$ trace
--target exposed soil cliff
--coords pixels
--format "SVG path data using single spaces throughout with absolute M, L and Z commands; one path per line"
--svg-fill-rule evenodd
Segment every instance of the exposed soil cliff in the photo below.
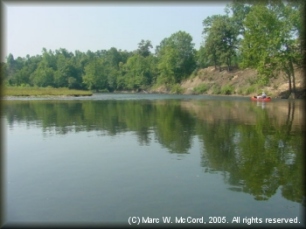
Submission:
M 250 69 L 238 70 L 240 69 L 235 69 L 229 72 L 225 70 L 222 71 L 216 70 L 212 66 L 204 69 L 200 69 L 195 76 L 186 80 L 181 83 L 182 93 L 185 94 L 226 94 L 248 96 L 259 94 L 263 91 L 269 96 L 273 98 L 288 98 L 289 94 L 289 87 L 288 80 L 284 73 L 279 73 L 277 77 L 271 78 L 269 83 L 266 87 L 261 87 L 256 84 L 257 73 L 256 70 Z M 296 69 L 295 74 L 296 80 L 297 94 L 296 98 L 303 99 L 301 98 L 306 98 L 306 88 L 304 75 L 301 70 Z M 171 92 L 164 87 L 160 87 L 151 92 L 167 93 Z M 195 90 L 201 86 L 203 90 Z

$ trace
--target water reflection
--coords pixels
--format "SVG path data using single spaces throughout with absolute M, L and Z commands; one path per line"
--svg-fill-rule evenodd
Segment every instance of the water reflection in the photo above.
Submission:
M 261 109 L 265 109 L 266 102 L 263 102 L 257 101 L 257 106 L 263 108 Z
M 134 132 L 137 136 L 140 145 L 149 145 L 153 141 L 157 141 L 171 153 L 180 154 L 188 154 L 194 137 L 198 138 L 202 144 L 201 153 L 201 165 L 207 173 L 222 172 L 225 182 L 229 184 L 232 191 L 249 193 L 257 200 L 269 200 L 280 188 L 284 198 L 296 202 L 302 203 L 305 196 L 303 178 L 303 139 L 304 121 L 302 113 L 302 103 L 289 102 L 260 104 L 247 101 L 204 101 L 168 100 L 154 101 L 134 100 L 72 101 L 6 101 L 3 105 L 3 115 L 6 119 L 10 128 L 14 128 L 15 123 L 24 123 L 30 128 L 34 125 L 40 127 L 47 138 L 49 134 L 65 135 L 71 132 L 94 131 L 101 135 L 115 135 L 128 131 Z

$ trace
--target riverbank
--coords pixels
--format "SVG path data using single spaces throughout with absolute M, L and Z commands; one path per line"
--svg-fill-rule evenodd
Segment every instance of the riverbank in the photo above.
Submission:
M 198 70 L 195 74 L 184 81 L 180 85 L 176 85 L 176 91 L 163 85 L 150 89 L 148 93 L 176 93 L 177 91 L 181 94 L 198 94 L 221 95 L 251 96 L 261 94 L 263 90 L 269 96 L 273 98 L 281 98 L 285 99 L 289 97 L 289 87 L 288 80 L 282 72 L 278 73 L 277 77 L 271 77 L 267 85 L 263 87 L 256 83 L 257 77 L 257 71 L 253 69 L 235 69 L 229 72 L 225 70 L 221 71 L 214 69 L 214 67 L 210 67 Z M 298 99 L 306 99 L 306 89 L 304 75 L 300 69 L 295 69 L 296 85 L 296 90 L 297 88 L 296 97 Z
M 288 80 L 282 72 L 276 77 L 271 77 L 268 85 L 262 87 L 256 83 L 257 77 L 257 72 L 253 69 L 235 69 L 229 72 L 225 70 L 222 71 L 216 70 L 212 67 L 201 69 L 199 69 L 195 74 L 179 84 L 173 86 L 167 87 L 165 85 L 155 86 L 146 90 L 130 91 L 113 91 L 116 93 L 128 93 L 171 94 L 222 95 L 245 96 L 247 97 L 260 94 L 264 91 L 269 96 L 273 98 L 280 98 L 285 99 L 289 98 L 289 87 Z M 52 96 L 92 96 L 94 92 L 83 90 L 76 90 L 65 88 L 55 88 L 49 87 L 45 88 L 31 87 L 3 87 L 2 96 L 8 97 L 11 96 L 41 96 L 45 97 Z M 304 76 L 301 70 L 296 69 L 295 73 L 296 79 L 296 99 L 306 99 L 306 89 Z
M 64 88 L 54 88 L 48 87 L 44 88 L 38 87 L 3 87 L 3 96 L 54 96 L 92 96 L 93 93 L 91 91 L 79 90 Z

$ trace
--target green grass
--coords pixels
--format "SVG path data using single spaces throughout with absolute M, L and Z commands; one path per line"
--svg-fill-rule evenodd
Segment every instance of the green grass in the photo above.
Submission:
M 48 87 L 44 88 L 38 87 L 14 87 L 10 86 L 8 87 L 3 87 L 3 96 L 91 96 L 93 93 L 91 91 L 79 90 L 64 88 L 56 88 Z

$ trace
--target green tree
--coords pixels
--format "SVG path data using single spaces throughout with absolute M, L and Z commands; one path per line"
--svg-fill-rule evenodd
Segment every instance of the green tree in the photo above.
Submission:
M 160 44 L 156 49 L 156 52 L 158 60 L 158 64 L 157 66 L 160 73 L 157 80 L 159 83 L 168 84 L 180 83 L 182 80 L 187 78 L 195 69 L 196 65 L 195 54 L 194 43 L 192 43 L 192 38 L 188 33 L 181 31 L 173 34 L 168 38 L 163 39 Z
M 151 76 L 149 59 L 148 58 L 138 54 L 135 54 L 135 55 L 129 58 L 127 62 L 124 66 L 125 75 L 124 76 L 126 88 L 132 90 L 137 90 L 144 89 L 150 85 L 152 77 Z
M 57 63 L 56 56 L 57 54 L 58 56 L 58 50 L 55 51 L 56 55 L 51 50 L 47 51 L 46 47 L 45 49 L 44 47 L 42 50 L 42 61 L 44 61 L 46 65 L 47 67 L 48 65 L 48 67 L 53 69 L 53 71 L 56 71 L 57 67 Z
M 146 40 L 141 40 L 141 41 L 138 45 L 137 53 L 144 57 L 146 57 L 150 55 L 151 54 L 150 49 L 150 48 L 154 48 L 153 47 L 151 43 L 152 42 L 148 40 L 144 41 Z
M 204 45 L 201 45 L 199 49 L 199 50 L 196 51 L 196 55 L 197 67 L 200 68 L 204 68 L 209 66 L 210 62 Z
M 83 72 L 82 67 L 82 63 L 78 63 L 76 57 L 71 53 L 64 49 L 60 49 L 62 50 L 56 51 L 56 70 L 54 74 L 54 82 L 56 87 L 66 87 L 73 88 L 78 89 L 76 88 L 81 88 L 82 76 Z
M 238 30 L 238 34 L 242 36 L 243 37 L 245 32 L 245 28 L 244 23 L 243 23 L 247 15 L 250 11 L 253 4 L 256 3 L 256 0 L 234 0 L 226 6 L 225 11 L 228 16 L 231 14 L 232 20 L 232 22 L 237 30 Z
M 95 58 L 94 60 L 89 62 L 85 67 L 85 73 L 83 77 L 83 82 L 88 90 L 96 90 L 103 89 L 107 88 L 107 75 L 105 75 L 105 69 L 104 65 L 105 65 L 104 61 L 100 58 Z
M 228 72 L 231 70 L 232 61 L 236 54 L 237 44 L 238 28 L 236 28 L 232 18 L 227 15 L 216 15 L 206 18 L 203 22 L 204 30 L 203 28 L 203 33 L 205 36 L 205 50 L 207 55 L 210 62 L 214 64 L 216 69 L 218 65 L 221 71 L 221 64 L 223 63 L 227 65 Z
M 7 64 L 3 62 L 1 62 L 1 70 L 0 75 L 1 73 L 0 78 L 0 85 L 1 87 L 4 83 L 5 82 L 6 84 L 7 76 Z
M 57 68 L 56 63 L 56 58 L 54 54 L 51 50 L 47 51 L 45 47 L 42 50 L 42 55 L 37 64 L 37 66 L 33 66 L 32 68 L 32 72 L 29 77 L 31 86 L 32 85 L 34 85 L 42 87 L 51 86 L 55 86 L 54 82 L 54 78 L 55 72 Z
M 30 79 L 33 85 L 41 87 L 54 86 L 54 73 L 53 69 L 47 66 L 46 67 L 46 63 L 42 61 L 43 62 L 40 62 L 36 70 L 31 74 Z
M 15 85 L 28 84 L 30 80 L 29 81 L 29 77 L 31 73 L 29 70 L 30 69 L 26 66 L 24 66 L 24 67 L 16 72 L 13 77 L 13 81 L 10 81 Z
M 68 78 L 69 77 L 68 74 L 69 74 L 67 70 L 69 69 L 66 67 L 67 63 L 67 61 L 65 57 L 61 54 L 57 52 L 56 57 L 56 68 L 57 68 L 54 74 L 54 82 L 57 88 L 58 87 L 63 87 L 67 86 Z
M 302 59 L 301 42 L 302 44 L 301 33 L 302 29 L 301 22 L 301 8 L 303 8 L 304 1 L 297 1 L 297 4 L 281 2 L 269 2 L 258 3 L 252 6 L 252 7 L 244 22 L 246 31 L 242 43 L 242 49 L 241 51 L 243 59 L 242 67 L 252 67 L 258 69 L 259 82 L 264 85 L 268 83 L 270 77 L 272 77 L 276 71 L 282 71 L 286 73 L 289 84 L 289 90 L 293 97 L 295 97 L 295 74 L 294 65 L 301 66 Z
M 104 62 L 103 61 L 104 74 L 107 78 L 107 88 L 110 92 L 111 91 L 115 90 L 121 86 L 117 84 L 122 73 L 121 72 L 120 65 L 121 65 L 126 62 L 128 58 L 130 55 L 128 52 L 124 52 L 113 47 L 112 48 L 108 50 L 104 50 L 101 54 L 101 58 L 102 58 Z
M 15 60 L 13 54 L 10 53 L 7 57 L 6 59 L 7 69 L 7 73 L 10 78 L 15 72 L 16 70 L 16 65 Z

